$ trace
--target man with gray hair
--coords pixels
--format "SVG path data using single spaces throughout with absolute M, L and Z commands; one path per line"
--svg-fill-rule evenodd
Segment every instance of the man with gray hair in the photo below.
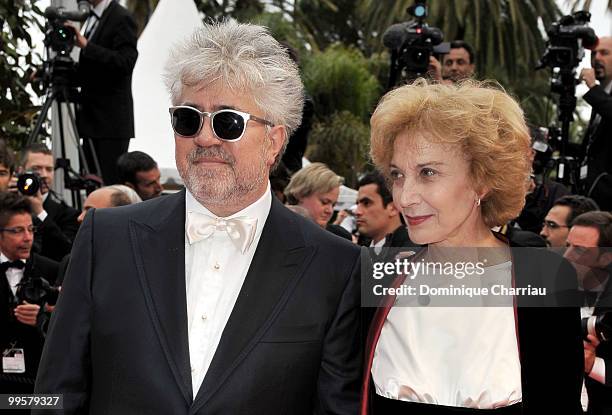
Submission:
M 120 209 L 89 210 L 75 242 L 72 261 L 50 328 L 37 380 L 37 393 L 63 393 L 64 413 L 163 414 L 357 414 L 361 354 L 359 344 L 359 248 L 330 234 L 286 208 L 272 196 L 268 176 L 286 145 L 287 138 L 300 124 L 304 92 L 297 68 L 283 47 L 262 27 L 229 21 L 203 26 L 176 48 L 167 65 L 166 82 L 173 100 L 170 115 L 175 137 L 176 163 L 187 190 Z

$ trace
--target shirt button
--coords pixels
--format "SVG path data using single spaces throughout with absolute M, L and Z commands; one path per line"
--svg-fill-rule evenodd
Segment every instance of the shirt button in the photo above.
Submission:
M 201 317 L 202 320 L 206 320 L 207 319 L 207 315 L 206 314 L 202 314 Z
M 214 268 L 216 270 L 220 269 L 220 267 L 219 263 L 215 263 Z

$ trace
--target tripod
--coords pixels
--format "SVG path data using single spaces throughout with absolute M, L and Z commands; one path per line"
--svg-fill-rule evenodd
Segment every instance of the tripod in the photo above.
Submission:
M 72 206 L 81 211 L 81 202 L 80 191 L 85 190 L 89 192 L 100 186 L 101 180 L 97 177 L 90 174 L 90 169 L 82 147 L 78 141 L 79 136 L 74 112 L 70 104 L 76 101 L 72 97 L 76 94 L 76 90 L 71 84 L 70 79 L 73 72 L 74 64 L 71 59 L 57 56 L 49 65 L 51 69 L 51 77 L 42 108 L 37 122 L 28 139 L 26 146 L 32 145 L 40 133 L 42 126 L 53 103 L 57 103 L 58 113 L 59 141 L 61 157 L 57 158 L 55 169 L 62 169 L 64 178 L 64 187 L 71 190 Z M 82 168 L 83 176 L 72 168 L 69 160 L 66 156 L 66 141 L 64 131 L 64 122 L 62 114 L 62 103 L 67 104 L 66 108 L 70 121 L 69 125 L 75 137 L 77 137 L 75 144 L 82 162 Z M 91 144 L 93 162 L 96 173 L 101 171 L 95 150 Z
M 559 94 L 558 114 L 558 118 L 561 123 L 560 135 L 556 138 L 560 142 L 559 149 L 559 157 L 552 160 L 552 168 L 556 167 L 557 175 L 557 179 L 573 191 L 577 191 L 579 186 L 579 170 L 578 161 L 573 157 L 567 155 L 569 140 L 569 134 L 570 124 L 573 120 L 573 115 L 576 105 L 575 91 L 576 87 L 575 68 L 562 68 L 559 73 L 557 78 L 552 80 L 551 85 L 551 91 Z

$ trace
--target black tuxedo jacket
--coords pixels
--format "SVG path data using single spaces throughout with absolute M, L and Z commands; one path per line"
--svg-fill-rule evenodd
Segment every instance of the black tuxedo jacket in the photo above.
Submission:
M 17 392 L 32 392 L 43 345 L 44 339 L 42 333 L 38 328 L 20 323 L 14 317 L 13 312 L 16 300 L 9 286 L 6 277 L 3 273 L 0 277 L 0 353 L 15 342 L 15 347 L 24 349 L 26 372 L 22 374 L 11 374 L 5 375 L 0 372 L 0 393 Z M 54 283 L 57 274 L 58 266 L 57 262 L 33 253 L 31 257 L 26 263 L 22 280 L 34 277 L 41 277 L 47 279 L 50 283 Z
M 37 227 L 34 250 L 41 255 L 52 259 L 56 261 L 61 261 L 70 251 L 79 226 L 77 219 L 80 213 L 77 210 L 65 204 L 52 199 L 50 194 L 42 205 L 48 215 L 43 222 L 34 215 L 33 222 Z
M 588 164 L 588 174 L 586 182 L 586 186 L 587 196 L 592 197 L 598 204 L 601 210 L 612 210 L 612 137 L 610 132 L 612 129 L 612 95 L 606 93 L 602 86 L 595 86 L 584 95 L 584 99 L 592 106 L 593 114 L 588 130 L 582 145 L 582 150 Z M 592 125 L 594 116 L 596 113 L 601 116 L 601 121 L 595 130 Z
M 134 137 L 133 99 L 131 90 L 132 74 L 138 54 L 137 49 L 137 28 L 128 11 L 116 2 L 112 1 L 101 16 L 99 23 L 87 45 L 80 53 L 78 71 L 79 82 L 81 87 L 80 102 L 77 112 L 77 125 L 80 136 L 87 138 L 107 138 L 128 139 Z
M 199 391 L 192 391 L 188 341 L 185 275 L 185 192 L 125 207 L 90 211 L 82 225 L 76 240 L 61 294 L 51 322 L 36 385 L 38 393 L 63 393 L 65 413 L 120 414 L 352 414 L 357 413 L 361 354 L 357 336 L 359 328 L 359 249 L 286 209 L 275 198 L 243 286 L 223 333 L 215 355 Z

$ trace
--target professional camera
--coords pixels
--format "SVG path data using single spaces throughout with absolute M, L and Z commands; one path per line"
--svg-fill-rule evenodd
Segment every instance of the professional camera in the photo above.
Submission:
M 45 9 L 44 15 L 48 20 L 48 29 L 45 34 L 44 45 L 56 54 L 51 60 L 44 63 L 42 78 L 45 84 L 53 83 L 60 84 L 74 84 L 74 80 L 76 76 L 75 62 L 70 55 L 74 47 L 76 34 L 73 28 L 65 26 L 65 21 L 77 21 L 82 22 L 86 20 L 89 15 L 90 7 L 88 1 L 78 1 L 78 11 L 67 11 L 62 7 L 56 7 L 50 6 Z
M 586 339 L 588 334 L 593 335 L 603 342 L 608 341 L 612 338 L 612 312 L 606 312 L 597 316 L 586 317 L 582 319 L 582 330 L 584 339 Z
M 428 71 L 430 57 L 433 53 L 444 54 L 450 52 L 450 43 L 443 43 L 443 33 L 439 28 L 428 26 L 425 22 L 428 13 L 425 0 L 416 0 L 415 4 L 408 8 L 407 12 L 417 20 L 395 24 L 389 27 L 383 35 L 383 44 L 392 51 L 392 72 L 391 77 L 395 79 L 402 70 L 418 76 Z
M 587 26 L 590 20 L 591 14 L 586 11 L 580 11 L 570 15 L 564 16 L 557 22 L 553 23 L 547 32 L 549 39 L 548 46 L 541 59 L 539 67 L 545 67 L 567 69 L 571 69 L 577 67 L 585 55 L 584 48 L 591 49 L 597 45 L 598 39 L 593 29 Z
M 21 305 L 24 301 L 32 304 L 36 304 L 42 307 L 45 303 L 51 305 L 55 305 L 59 294 L 59 288 L 53 286 L 45 279 L 41 277 L 31 277 L 33 278 L 28 278 L 19 283 L 17 288 L 16 295 L 17 303 Z
M 573 120 L 576 103 L 575 91 L 577 83 L 576 69 L 585 54 L 584 48 L 594 48 L 597 44 L 598 40 L 592 28 L 587 26 L 591 16 L 589 12 L 581 11 L 570 15 L 562 17 L 558 22 L 553 23 L 547 32 L 549 38 L 547 47 L 536 69 L 551 68 L 551 92 L 559 94 L 558 105 L 558 118 L 561 124 L 560 132 L 552 142 L 558 143 L 559 156 L 555 161 L 557 168 L 557 179 L 576 192 L 579 181 L 578 166 L 576 159 L 567 155 L 570 125 Z
M 83 22 L 88 18 L 90 10 L 90 4 L 86 1 L 78 1 L 78 11 L 67 11 L 62 7 L 56 7 L 50 6 L 45 9 L 44 15 L 49 21 L 50 27 L 45 36 L 45 45 L 61 56 L 68 56 L 74 47 L 75 41 L 75 34 L 73 29 L 64 25 L 67 20 Z
M 41 188 L 43 184 L 40 177 L 37 173 L 30 171 L 22 173 L 17 176 L 17 188 L 20 193 L 27 196 L 32 196 L 36 194 Z

